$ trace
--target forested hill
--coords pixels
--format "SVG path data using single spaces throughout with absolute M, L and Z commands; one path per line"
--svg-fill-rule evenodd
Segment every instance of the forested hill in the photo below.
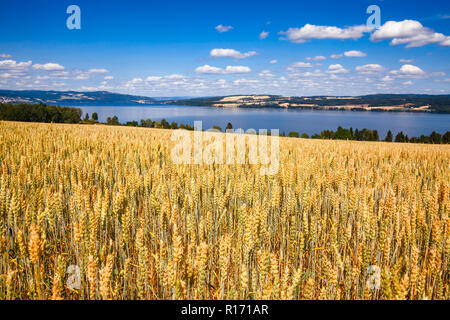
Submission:
M 17 104 L 22 103 L 78 106 L 85 105 L 107 105 L 118 106 L 156 104 L 164 104 L 197 106 L 262 108 L 287 108 L 329 110 L 398 111 L 431 112 L 450 113 L 450 95 L 395 94 L 382 94 L 359 96 L 312 96 L 308 97 L 271 95 L 238 95 L 196 98 L 184 98 L 180 97 L 166 98 L 154 98 L 101 91 L 87 92 L 65 91 L 39 91 L 31 90 L 27 91 L 5 90 L 0 90 L 0 103 L 8 103 Z
M 358 96 L 353 97 L 321 96 L 299 97 L 290 97 L 271 95 L 256 95 L 224 96 L 188 99 L 166 101 L 165 103 L 171 104 L 224 107 L 244 107 L 248 108 L 257 107 L 289 108 L 308 109 L 366 110 L 367 111 L 407 111 L 430 112 L 450 113 L 450 95 L 387 94 L 378 94 L 374 95 Z
M 4 90 L 0 90 L 0 103 L 39 103 L 59 105 L 127 105 L 150 104 L 155 103 L 155 99 L 147 97 L 122 94 L 103 91 L 84 92 L 68 91 L 38 91 L 32 90 L 26 91 Z

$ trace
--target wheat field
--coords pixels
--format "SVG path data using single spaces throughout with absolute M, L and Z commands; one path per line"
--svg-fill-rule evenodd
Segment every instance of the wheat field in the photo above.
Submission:
M 171 161 L 171 131 L 140 128 L 0 122 L 0 299 L 412 299 L 450 299 L 449 269 L 450 253 L 450 147 L 446 145 L 431 145 L 311 140 L 280 138 L 280 170 L 275 176 L 260 176 L 257 165 L 178 165 Z M 79 268 L 79 289 L 71 285 L 73 268 Z

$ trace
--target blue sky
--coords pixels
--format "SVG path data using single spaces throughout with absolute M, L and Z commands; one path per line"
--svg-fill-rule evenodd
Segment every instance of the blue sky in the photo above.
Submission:
M 102 90 L 151 96 L 203 96 L 237 94 L 328 95 L 355 95 L 377 93 L 417 93 L 450 94 L 450 1 L 361 0 L 357 1 L 198 1 L 95 1 L 3 0 L 0 7 L 0 89 L 75 90 Z M 81 11 L 81 30 L 69 30 L 66 25 L 68 5 L 78 5 Z M 367 27 L 367 8 L 371 5 L 379 5 L 381 12 L 381 27 L 377 29 Z

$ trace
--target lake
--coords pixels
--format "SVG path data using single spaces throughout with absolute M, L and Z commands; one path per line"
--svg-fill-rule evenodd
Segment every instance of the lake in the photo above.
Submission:
M 428 135 L 433 131 L 444 133 L 450 130 L 450 114 L 442 114 L 403 112 L 338 111 L 302 110 L 294 110 L 262 108 L 256 109 L 203 107 L 193 106 L 159 105 L 148 105 L 144 106 L 77 106 L 91 116 L 93 112 L 98 112 L 100 122 L 106 122 L 106 117 L 118 116 L 119 122 L 124 123 L 130 121 L 143 119 L 160 120 L 164 118 L 168 121 L 193 125 L 194 121 L 203 120 L 203 129 L 209 129 L 216 125 L 224 129 L 228 122 L 232 123 L 234 129 L 241 128 L 246 130 L 250 128 L 257 129 L 279 129 L 280 133 L 294 131 L 311 135 L 326 129 L 335 131 L 339 125 L 345 128 L 361 129 L 365 128 L 378 130 L 380 138 L 384 138 L 389 129 L 394 133 L 402 131 L 410 136 Z

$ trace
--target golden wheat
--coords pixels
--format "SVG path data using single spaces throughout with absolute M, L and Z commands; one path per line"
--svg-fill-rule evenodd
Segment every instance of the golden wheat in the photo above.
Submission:
M 450 146 L 311 140 L 285 138 L 280 140 L 280 170 L 275 176 L 260 176 L 259 165 L 176 165 L 171 160 L 171 131 L 139 128 L 0 122 L 0 299 L 450 299 L 449 263 L 450 247 Z M 68 266 L 78 266 L 81 276 L 79 288 L 68 288 Z M 371 266 L 379 267 L 380 275 L 371 273 Z M 379 280 L 380 288 L 369 286 Z

